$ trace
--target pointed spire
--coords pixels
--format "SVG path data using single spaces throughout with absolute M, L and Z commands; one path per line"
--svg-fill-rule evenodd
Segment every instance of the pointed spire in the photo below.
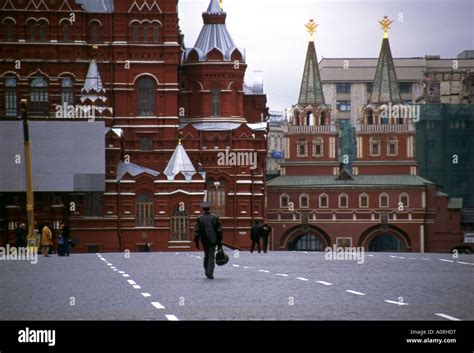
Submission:
M 221 6 L 221 2 L 218 0 L 211 0 L 211 1 L 207 10 L 208 15 L 209 14 L 213 14 L 224 13 L 224 12 Z
M 97 93 L 101 92 L 105 92 L 100 76 L 97 64 L 95 60 L 92 60 L 92 61 L 89 66 L 88 72 L 81 92 L 90 93 L 91 91 L 95 91 Z
M 373 88 L 369 102 L 374 104 L 395 103 L 401 103 L 401 97 L 394 64 L 388 37 L 388 30 L 393 22 L 389 20 L 386 15 L 383 20 L 379 21 L 384 32 L 384 37 L 373 83 Z
M 211 0 L 209 5 L 207 11 L 202 14 L 204 22 L 204 25 L 196 42 L 193 48 L 187 50 L 186 55 L 186 61 L 188 58 L 190 53 L 194 50 L 198 56 L 198 61 L 207 61 L 207 55 L 212 51 L 216 49 L 222 54 L 224 61 L 231 61 L 231 57 L 235 50 L 238 50 L 245 62 L 244 52 L 238 49 L 231 36 L 226 26 L 226 19 L 227 15 L 223 10 L 219 4 L 219 0 Z
M 305 106 L 310 104 L 325 105 L 324 96 L 322 86 L 315 45 L 312 37 L 318 25 L 311 19 L 310 22 L 306 27 L 311 36 L 308 48 L 304 70 L 300 92 L 298 103 Z
M 170 179 L 168 180 L 173 180 L 176 175 L 180 173 L 184 174 L 189 181 L 196 173 L 196 170 L 193 165 L 183 146 L 180 140 L 164 172 L 164 174 Z
M 87 113 L 93 107 L 98 116 L 106 115 L 110 115 L 114 112 L 111 107 L 107 106 L 108 99 L 101 79 L 99 71 L 98 66 L 95 60 L 92 60 L 89 66 L 84 85 L 81 91 L 81 97 L 80 99 L 83 106 L 83 110 Z

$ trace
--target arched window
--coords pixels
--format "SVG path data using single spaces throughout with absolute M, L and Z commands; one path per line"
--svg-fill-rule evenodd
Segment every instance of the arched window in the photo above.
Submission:
M 66 22 L 65 20 L 62 26 L 63 38 L 64 43 L 65 42 L 67 42 L 71 40 L 71 26 L 70 22 L 66 20 Z
M 144 24 L 142 28 L 143 28 L 143 43 L 148 43 L 149 41 L 149 26 L 146 24 Z
M 402 193 L 399 198 L 399 206 L 403 206 L 403 210 L 406 210 L 409 206 L 409 195 L 405 193 Z
M 307 194 L 304 194 L 300 195 L 300 208 L 309 208 L 309 196 Z
M 221 106 L 220 97 L 221 93 L 219 88 L 213 88 L 211 92 L 212 96 L 212 116 L 220 116 L 221 114 Z
M 156 115 L 155 107 L 156 93 L 156 82 L 150 77 L 143 77 L 138 80 L 137 87 L 137 100 L 138 116 L 152 116 Z
M 339 208 L 348 208 L 348 195 L 346 194 L 343 194 L 339 195 Z
M 38 22 L 39 28 L 39 40 L 42 41 L 46 41 L 46 37 L 47 25 L 48 25 L 46 21 L 42 20 Z
M 12 42 L 14 39 L 14 26 L 15 24 L 13 20 L 9 19 L 8 19 L 4 21 L 5 31 L 5 40 L 9 42 Z
M 35 41 L 36 39 L 36 22 L 32 20 L 31 20 L 27 22 L 28 28 L 28 37 L 29 41 Z
M 218 216 L 221 217 L 225 216 L 226 210 L 226 181 L 223 179 L 218 180 L 210 179 L 207 182 L 207 194 L 208 200 L 212 205 L 211 211 Z
M 319 198 L 319 207 L 322 208 L 328 208 L 329 203 L 329 199 L 327 194 L 321 194 Z
M 137 227 L 153 227 L 154 223 L 154 210 L 153 199 L 150 194 L 142 194 L 137 198 L 136 205 L 136 223 Z
M 288 208 L 289 206 L 289 196 L 287 194 L 283 194 L 281 195 L 280 196 L 280 208 Z
M 313 141 L 313 157 L 323 157 L 324 151 L 324 140 L 320 137 Z
M 159 26 L 155 25 L 152 28 L 152 42 L 154 43 L 158 43 L 159 41 Z
M 300 120 L 300 112 L 297 110 L 294 111 L 294 116 L 293 125 L 298 126 L 300 126 L 301 125 Z
M 67 103 L 65 104 L 72 105 L 74 101 L 73 92 L 73 82 L 71 78 L 63 78 L 61 82 L 61 100 L 62 104 Z
M 390 156 L 397 156 L 398 154 L 398 139 L 395 137 L 390 137 L 388 142 L 387 149 L 387 155 Z
M 365 115 L 366 124 L 369 125 L 374 125 L 374 113 L 372 109 L 367 109 Z
M 388 194 L 384 193 L 381 193 L 379 197 L 379 207 L 384 208 L 390 207 L 389 206 L 389 198 Z
M 322 111 L 320 117 L 320 124 L 321 126 L 325 126 L 326 125 L 326 121 L 327 113 L 326 111 Z
M 48 115 L 49 110 L 48 107 L 49 98 L 48 91 L 48 85 L 47 81 L 43 78 L 34 78 L 31 83 L 31 92 L 30 96 L 31 106 L 31 115 L 39 115 L 41 116 Z
M 381 155 L 380 146 L 380 140 L 377 138 L 372 137 L 371 139 L 370 137 L 370 155 L 373 156 L 379 156 Z
M 139 27 L 136 23 L 132 25 L 132 42 L 137 43 L 139 42 Z
M 307 157 L 308 155 L 308 142 L 304 140 L 299 140 L 297 143 L 297 157 Z
M 174 211 L 171 220 L 171 241 L 187 241 L 189 238 L 189 219 L 188 215 L 186 211 L 181 211 L 178 209 Z
M 369 206 L 369 198 L 367 194 L 365 193 L 364 193 L 359 196 L 359 207 L 362 208 L 368 208 Z
M 93 21 L 89 24 L 90 28 L 90 42 L 93 43 L 98 43 L 99 41 L 99 34 L 100 26 L 99 22 L 95 21 Z
M 16 78 L 12 77 L 7 77 L 5 81 L 5 115 L 9 117 L 16 117 L 17 115 L 17 82 Z

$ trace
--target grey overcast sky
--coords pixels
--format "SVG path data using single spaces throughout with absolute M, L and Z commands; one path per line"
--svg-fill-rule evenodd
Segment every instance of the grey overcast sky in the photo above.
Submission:
M 394 22 L 389 35 L 393 57 L 420 57 L 430 54 L 437 54 L 444 58 L 454 58 L 465 49 L 474 49 L 474 0 L 281 0 L 223 0 L 223 6 L 227 14 L 227 26 L 237 46 L 246 50 L 248 68 L 246 77 L 250 81 L 254 70 L 262 70 L 264 77 L 264 88 L 268 98 L 268 105 L 271 110 L 282 110 L 290 107 L 297 102 L 309 37 L 304 26 L 311 17 L 320 25 L 316 33 L 315 41 L 318 58 L 377 57 L 379 53 L 383 34 L 377 21 L 387 14 Z M 203 24 L 201 15 L 207 8 L 210 0 L 179 0 L 180 27 L 185 35 L 185 43 L 187 47 L 193 47 Z

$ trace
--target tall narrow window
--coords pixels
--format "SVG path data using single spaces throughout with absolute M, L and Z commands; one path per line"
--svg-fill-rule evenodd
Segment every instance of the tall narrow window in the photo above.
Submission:
M 179 209 L 175 211 L 171 219 L 171 241 L 187 241 L 189 238 L 189 218 L 187 212 L 181 211 Z
M 14 23 L 11 19 L 5 21 L 6 34 L 6 38 L 5 36 L 6 41 L 11 42 L 14 40 Z
M 390 156 L 397 156 L 398 154 L 398 141 L 396 137 L 390 137 L 388 143 L 387 150 L 387 154 Z
M 5 115 L 9 117 L 16 117 L 17 115 L 17 83 L 16 78 L 8 77 L 10 78 L 6 78 L 5 85 Z
M 300 208 L 309 208 L 309 196 L 305 194 L 304 194 L 300 196 Z
M 98 43 L 99 41 L 99 25 L 97 22 L 93 22 L 90 26 L 90 39 L 91 43 Z
M 139 26 L 135 24 L 135 25 L 132 26 L 132 40 L 134 43 L 138 43 L 139 41 Z
M 138 90 L 137 94 L 137 98 L 138 116 L 152 116 L 156 115 L 155 110 L 156 86 L 155 82 L 152 78 L 148 77 L 143 77 L 138 80 L 137 86 Z
M 380 156 L 380 140 L 377 138 L 371 138 L 370 141 L 370 155 L 373 156 Z
M 208 201 L 211 202 L 212 206 L 213 213 L 221 217 L 225 216 L 226 202 L 226 183 L 224 179 L 217 181 L 213 179 L 209 179 L 207 183 L 207 189 Z
M 308 155 L 308 142 L 306 141 L 302 140 L 297 142 L 297 157 L 307 157 Z
M 347 208 L 348 206 L 348 198 L 347 194 L 343 194 L 339 195 L 339 207 L 342 208 Z
M 31 41 L 35 41 L 36 39 L 36 23 L 32 21 L 29 21 L 28 24 L 28 28 L 29 40 Z
M 39 22 L 39 40 L 42 41 L 46 41 L 46 39 L 47 23 L 43 20 Z
M 48 84 L 44 78 L 34 78 L 31 83 L 31 92 L 30 96 L 31 106 L 31 114 L 36 115 L 43 116 L 48 115 L 48 103 L 49 99 L 48 90 Z
M 153 32 L 152 37 L 153 43 L 158 43 L 159 41 L 159 26 L 153 26 L 152 28 Z
M 147 25 L 144 25 L 143 28 L 143 43 L 148 43 L 149 39 L 148 37 L 149 35 L 149 29 Z
M 328 208 L 328 204 L 329 200 L 328 199 L 328 195 L 326 194 L 321 194 L 319 198 L 319 207 L 322 208 Z
M 281 195 L 280 196 L 280 207 L 283 208 L 288 208 L 289 206 L 289 196 L 285 194 Z
M 61 100 L 62 104 L 67 103 L 65 104 L 72 105 L 74 100 L 73 93 L 73 81 L 69 78 L 63 78 L 61 82 Z
M 211 92 L 212 94 L 212 115 L 215 116 L 220 116 L 221 114 L 221 108 L 220 95 L 221 93 L 219 88 L 213 88 Z
M 154 214 L 153 199 L 150 194 L 143 194 L 138 197 L 136 205 L 136 225 L 139 227 L 152 227 L 154 224 Z
M 364 193 L 359 196 L 359 204 L 360 208 L 367 208 L 369 205 L 368 199 L 368 195 Z
M 322 138 L 320 137 L 313 141 L 313 157 L 323 157 L 323 148 L 324 142 Z
M 389 207 L 389 198 L 387 194 L 384 193 L 380 195 L 379 200 L 379 207 L 380 207 L 384 208 Z
M 66 42 L 70 41 L 71 33 L 71 26 L 69 22 L 67 21 L 66 20 L 63 24 L 63 41 Z

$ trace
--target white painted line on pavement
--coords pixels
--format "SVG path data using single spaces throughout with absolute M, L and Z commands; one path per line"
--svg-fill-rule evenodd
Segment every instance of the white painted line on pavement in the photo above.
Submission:
M 170 321 L 179 321 L 179 319 L 174 315 L 166 315 L 166 318 Z
M 122 271 L 119 271 L 120 274 L 124 274 L 126 272 Z
M 150 297 L 152 296 L 148 293 L 142 293 L 141 292 L 142 296 L 146 297 Z
M 300 277 L 297 277 L 298 280 L 305 281 L 310 281 L 308 279 Z
M 113 266 L 113 264 L 111 263 L 107 263 L 108 266 Z
M 115 270 L 117 268 L 115 267 L 110 267 L 110 269 Z
M 374 255 L 373 255 L 367 255 L 365 256 L 374 257 Z
M 241 266 L 234 264 L 231 266 L 238 268 Z
M 117 269 L 113 269 L 113 271 L 117 272 L 119 270 Z
M 270 273 L 270 271 L 264 270 L 259 270 L 259 272 L 268 273 Z
M 107 260 L 104 258 L 100 258 L 100 260 L 105 261 Z
M 431 259 L 427 258 L 423 258 L 420 260 L 424 260 L 429 261 Z
M 275 274 L 278 276 L 287 277 L 290 275 L 284 274 Z
M 400 302 L 389 300 L 383 300 L 387 303 L 393 304 L 401 306 L 406 306 L 410 304 L 406 303 Z
M 139 285 L 133 285 L 133 288 L 136 289 L 141 289 L 141 286 Z
M 245 269 L 250 269 L 250 267 L 244 266 L 246 267 L 242 267 Z
M 445 262 L 454 263 L 454 261 L 453 260 L 439 259 L 441 261 Z
M 316 281 L 316 282 L 327 286 L 331 286 L 333 284 L 328 282 L 322 281 Z
M 201 259 L 203 257 L 199 256 L 194 256 L 198 259 Z
M 455 321 L 462 321 L 459 319 L 442 313 L 436 313 L 435 315 L 439 316 L 448 320 Z
M 351 290 L 346 290 L 346 292 L 357 295 L 361 296 L 365 296 L 366 294 L 359 292 Z
M 465 262 L 457 261 L 457 263 L 462 264 L 470 265 L 474 265 L 473 263 L 469 263 Z
M 157 309 L 165 309 L 165 307 L 158 302 L 152 302 L 151 304 Z
M 126 277 L 131 277 L 127 274 L 124 274 L 121 276 Z
M 132 280 L 128 280 L 128 283 L 132 285 L 136 285 L 136 282 Z

